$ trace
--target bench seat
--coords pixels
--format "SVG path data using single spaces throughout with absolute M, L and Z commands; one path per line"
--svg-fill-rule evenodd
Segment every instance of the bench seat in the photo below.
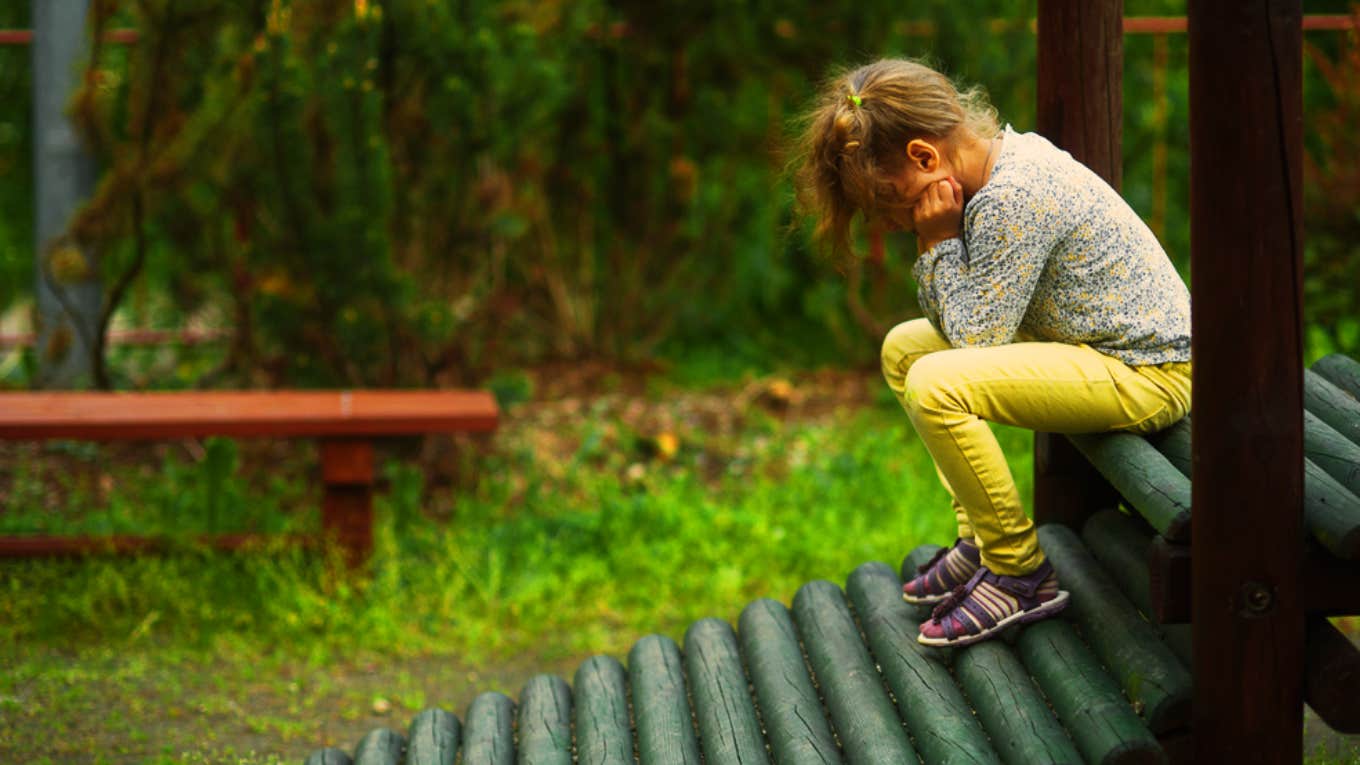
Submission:
M 70 392 L 0 393 L 0 440 L 70 439 L 100 441 L 150 440 L 216 436 L 237 437 L 310 437 L 319 439 L 323 484 L 322 531 L 343 546 L 351 566 L 365 562 L 372 548 L 373 440 L 377 438 L 460 432 L 489 432 L 497 427 L 500 409 L 489 392 L 457 390 L 362 390 L 354 391 L 272 391 Z M 157 541 L 141 537 L 57 537 L 53 536 L 0 536 L 0 556 L 58 555 L 95 552 L 142 552 L 157 547 Z M 244 535 L 222 535 L 206 540 L 214 546 L 232 550 L 253 543 Z

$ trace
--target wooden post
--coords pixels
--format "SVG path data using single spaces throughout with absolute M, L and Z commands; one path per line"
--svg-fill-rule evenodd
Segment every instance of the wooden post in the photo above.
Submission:
M 1193 340 L 1194 373 L 1193 410 L 1192 614 L 1194 629 L 1194 737 L 1198 762 L 1279 763 L 1301 761 L 1304 621 L 1301 581 L 1303 469 L 1301 314 L 1302 51 L 1300 0 L 1192 0 L 1189 4 Z
M 1037 23 L 1038 41 L 1037 130 L 1118 189 L 1122 178 L 1122 0 L 1039 0 Z M 1062 435 L 1035 433 L 1034 513 L 1037 523 L 1060 522 L 1077 529 L 1092 511 L 1118 504 L 1118 495 Z
M 373 543 L 373 516 L 372 503 L 374 472 L 373 446 L 367 439 L 323 439 L 320 443 L 321 459 L 324 487 L 322 529 L 325 538 L 338 544 L 344 550 L 347 564 L 352 568 L 358 568 L 366 562 L 371 554 Z

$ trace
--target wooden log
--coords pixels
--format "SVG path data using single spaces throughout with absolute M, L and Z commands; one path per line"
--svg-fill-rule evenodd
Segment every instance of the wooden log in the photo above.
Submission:
M 1305 430 L 1304 491 L 1303 506 L 1305 527 L 1337 556 L 1355 560 L 1360 554 L 1360 499 L 1314 461 L 1332 459 L 1336 468 L 1343 471 L 1353 445 L 1334 450 L 1336 431 L 1324 420 L 1304 411 Z M 1191 457 L 1190 422 L 1189 418 L 1150 439 L 1162 454 L 1185 475 L 1189 476 Z
M 1125 693 L 1135 704 L 1153 732 L 1159 734 L 1185 725 L 1189 719 L 1191 686 L 1190 675 L 1160 639 L 1156 629 L 1140 615 L 1134 606 L 1069 529 L 1057 524 L 1039 528 L 1041 546 L 1057 571 L 1062 587 L 1070 592 L 1071 601 L 1067 611 L 1080 626 L 1085 637 L 1120 683 Z
M 857 765 L 889 764 L 915 761 L 917 756 L 862 640 L 839 587 L 825 580 L 816 580 L 801 586 L 793 600 L 793 614 L 811 669 L 820 689 L 847 758 Z
M 641 761 L 661 765 L 673 763 L 697 765 L 701 762 L 698 743 L 688 702 L 680 649 L 671 638 L 660 635 L 650 635 L 638 641 L 629 653 L 628 668 L 637 732 L 638 751 Z
M 956 652 L 955 671 L 960 684 L 971 701 L 995 748 L 1005 762 L 1042 764 L 1081 763 L 1082 759 L 1076 748 L 1054 716 L 1034 682 L 1012 650 L 1001 639 L 971 645 Z
M 415 717 L 409 730 L 407 751 L 405 765 L 454 765 L 460 744 L 461 734 L 461 724 L 456 716 L 442 709 L 431 708 L 423 711 Z
M 1118 583 L 1120 588 L 1139 609 L 1149 615 L 1152 601 L 1149 579 L 1148 553 L 1154 534 L 1142 521 L 1108 508 L 1093 514 L 1080 531 L 1082 540 L 1102 566 Z
M 1189 480 L 1182 474 L 1145 439 L 1129 432 L 1097 435 L 1072 435 L 1070 440 L 1137 511 L 1163 536 L 1176 541 L 1188 541 L 1190 534 L 1191 485 Z
M 571 765 L 573 761 L 571 725 L 572 702 L 570 689 L 563 679 L 551 675 L 539 675 L 530 679 L 521 692 L 518 713 L 518 762 L 522 765 Z
M 1360 401 L 1319 374 L 1307 369 L 1304 372 L 1304 407 L 1313 413 L 1343 435 L 1354 444 L 1360 444 Z
M 757 599 L 744 609 L 737 624 L 742 653 L 756 694 L 759 710 L 775 761 L 797 765 L 819 765 L 843 761 L 806 666 L 795 627 L 786 607 L 773 599 Z
M 325 748 L 311 753 L 305 761 L 304 765 L 352 765 L 352 761 L 348 754 L 342 750 L 337 748 Z
M 687 630 L 684 640 L 684 665 L 699 729 L 699 736 L 705 760 L 710 765 L 725 763 L 752 765 L 770 762 L 742 663 L 735 633 L 727 622 L 714 618 L 699 620 Z
M 1312 370 L 1338 388 L 1350 394 L 1353 398 L 1360 399 L 1360 361 L 1346 356 L 1342 354 L 1336 353 L 1321 358 L 1312 365 Z
M 578 758 L 580 762 L 601 765 L 631 765 L 634 761 L 634 745 L 630 723 L 625 670 L 617 660 L 610 656 L 598 655 L 585 660 L 574 676 L 575 701 L 574 710 Z
M 1360 651 L 1348 637 L 1324 617 L 1310 617 L 1306 625 L 1304 680 L 1305 699 L 1310 707 L 1335 731 L 1347 734 L 1360 734 L 1360 698 L 1355 690 L 1360 687 Z
M 475 762 L 490 765 L 514 765 L 516 754 L 513 726 L 514 722 L 514 702 L 503 694 L 495 692 L 484 692 L 474 699 L 465 716 L 465 723 L 462 762 L 469 763 Z
M 901 581 L 886 563 L 874 562 L 860 565 L 847 580 L 847 591 L 875 659 L 894 696 L 898 709 L 924 761 L 932 763 L 1000 763 L 999 757 L 950 674 L 946 662 L 947 652 L 918 644 L 919 622 L 912 607 L 901 599 Z
M 378 728 L 371 731 L 362 738 L 356 749 L 354 759 L 354 765 L 401 765 L 402 755 L 405 743 L 403 737 L 398 732 L 385 728 Z
M 1087 762 L 1109 765 L 1116 763 L 1164 763 L 1166 758 L 1157 740 L 1134 711 L 1114 681 L 1103 669 L 1098 659 L 1080 640 L 1069 622 L 1063 619 L 1050 619 L 1030 625 L 1020 633 L 1016 642 L 1016 652 L 1039 685 L 1062 723 Z
M 848 759 L 856 765 L 916 761 L 917 756 L 877 672 L 839 587 L 825 580 L 815 580 L 803 585 L 793 597 L 793 617 L 811 668 Z
M 1352 494 L 1360 498 L 1360 445 L 1354 443 L 1311 412 L 1304 411 L 1305 456 L 1344 486 Z

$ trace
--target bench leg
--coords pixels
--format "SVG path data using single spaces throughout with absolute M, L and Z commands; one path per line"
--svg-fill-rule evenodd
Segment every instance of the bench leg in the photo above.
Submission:
M 325 537 L 340 545 L 350 568 L 355 569 L 365 564 L 371 555 L 373 544 L 373 511 L 372 504 L 374 473 L 373 447 L 371 441 L 354 439 L 325 439 L 320 442 L 321 460 L 324 489 L 322 516 L 322 530 Z
M 1036 525 L 1057 522 L 1079 531 L 1087 517 L 1099 509 L 1117 507 L 1120 501 L 1119 495 L 1074 446 L 1063 435 L 1035 432 L 1034 437 L 1034 516 Z

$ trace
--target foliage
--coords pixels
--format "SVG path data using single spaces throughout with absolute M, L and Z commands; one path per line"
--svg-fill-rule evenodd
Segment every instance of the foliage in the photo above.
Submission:
M 1355 311 L 1360 302 L 1360 165 L 1355 161 L 1360 155 L 1360 138 L 1355 129 L 1360 123 L 1360 33 L 1354 28 L 1345 34 L 1344 43 L 1333 57 L 1317 46 L 1309 45 L 1305 52 L 1325 86 L 1326 103 L 1308 114 L 1312 149 L 1305 159 L 1306 234 L 1304 295 L 1309 314 L 1313 342 L 1320 354 L 1337 350 L 1354 355 L 1360 348 L 1360 318 Z M 1351 12 L 1356 23 L 1360 25 L 1360 6 Z

